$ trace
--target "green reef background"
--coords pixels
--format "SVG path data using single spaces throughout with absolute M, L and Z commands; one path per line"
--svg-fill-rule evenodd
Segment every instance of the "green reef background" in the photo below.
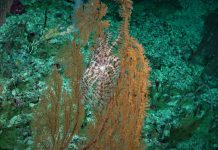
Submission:
M 218 150 L 218 0 L 133 0 L 133 8 L 130 23 L 130 34 L 142 44 L 145 50 L 144 55 L 148 58 L 151 69 L 150 76 L 150 105 L 145 118 L 141 133 L 141 140 L 146 144 L 146 149 L 153 150 Z M 72 19 L 75 4 L 73 0 L 14 0 L 10 8 L 0 26 L 0 150 L 32 150 L 34 142 L 31 129 L 31 122 L 33 118 L 33 108 L 37 105 L 42 93 L 46 86 L 46 81 L 52 69 L 52 65 L 56 65 L 55 58 L 59 51 L 68 41 L 72 39 L 72 33 L 76 30 L 73 25 L 75 20 Z M 119 6 L 114 0 L 102 0 L 108 7 L 107 14 L 103 19 L 109 21 L 110 25 L 106 32 L 110 33 L 114 40 L 117 36 L 119 31 L 117 29 L 122 19 L 119 15 Z M 68 149 L 78 149 L 77 145 L 79 140 L 85 140 L 85 137 L 78 137 L 73 139 Z M 84 63 L 88 65 L 90 53 L 85 48 L 82 52 L 84 56 Z M 6 1 L 0 0 L 0 6 L 3 6 Z

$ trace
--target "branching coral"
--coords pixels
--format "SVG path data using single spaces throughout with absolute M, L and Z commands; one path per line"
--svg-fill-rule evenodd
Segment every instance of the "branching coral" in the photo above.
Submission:
M 140 149 L 142 145 L 140 141 L 140 135 L 146 108 L 148 104 L 149 70 L 148 61 L 144 58 L 143 51 L 143 47 L 133 38 L 129 34 L 129 23 L 132 6 L 131 0 L 120 0 L 121 8 L 121 16 L 123 20 L 120 32 L 119 58 L 114 56 L 111 51 L 118 39 L 110 46 L 107 39 L 105 38 L 103 30 L 106 26 L 101 20 L 106 10 L 106 6 L 97 0 L 92 0 L 82 8 L 77 10 L 78 20 L 77 26 L 81 34 L 74 35 L 73 48 L 66 52 L 64 56 L 67 65 L 66 74 L 72 81 L 71 87 L 74 92 L 69 96 L 65 91 L 62 96 L 62 83 L 57 71 L 53 74 L 48 90 L 45 95 L 47 95 L 41 105 L 45 113 L 44 119 L 46 124 L 44 124 L 47 135 L 45 143 L 41 141 L 43 136 L 36 136 L 41 140 L 36 140 L 36 144 L 40 143 L 45 144 L 47 149 L 51 148 L 55 150 L 66 149 L 73 136 L 80 127 L 79 125 L 82 115 L 82 109 L 80 105 L 82 98 L 88 103 L 95 106 L 104 105 L 103 109 L 97 109 L 97 107 L 93 107 L 95 121 L 94 125 L 89 123 L 88 128 L 83 130 L 88 138 L 87 142 L 82 149 L 127 149 L 131 150 Z M 97 48 L 92 51 L 92 57 L 88 67 L 83 73 L 82 57 L 79 51 L 81 47 L 85 45 L 91 34 L 94 34 L 94 40 L 99 39 Z M 64 116 L 63 128 L 61 122 L 61 116 Z M 41 129 L 43 127 L 38 126 L 35 121 L 36 128 Z M 73 116 L 68 112 L 75 112 Z M 82 91 L 82 95 L 80 95 L 80 86 Z M 80 20 L 83 15 L 85 20 Z M 78 37 L 82 40 L 78 42 Z M 45 108 L 48 108 L 47 113 Z M 40 114 L 38 111 L 36 114 Z
M 79 90 L 80 84 L 78 81 L 80 80 L 82 71 L 83 69 L 82 56 L 79 51 L 80 50 L 77 44 L 73 42 L 72 46 L 66 47 L 65 49 L 69 50 L 71 55 L 68 55 L 68 61 L 75 70 L 70 69 L 66 71 L 68 76 L 71 78 L 71 83 L 69 88 L 73 90 L 71 92 L 63 87 L 63 81 L 56 67 L 55 68 L 48 83 L 48 87 L 43 96 L 36 111 L 35 110 L 34 120 L 32 124 L 35 132 L 34 134 L 35 142 L 35 149 L 41 149 L 62 150 L 66 149 L 72 140 L 72 139 L 78 132 L 80 128 L 83 117 L 83 108 L 81 102 L 81 95 Z M 70 49 L 75 49 L 71 52 Z
M 89 3 L 86 4 L 82 7 L 76 10 L 75 14 L 76 26 L 79 30 L 80 36 L 80 40 L 81 40 L 83 45 L 85 45 L 90 37 L 90 35 L 94 33 L 94 39 L 97 39 L 104 36 L 103 30 L 109 26 L 109 24 L 107 21 L 103 21 L 102 19 L 105 15 L 107 11 L 107 6 L 103 3 L 97 0 L 90 0 Z
M 97 121 L 94 127 L 92 126 L 89 127 L 89 136 L 92 137 L 84 149 L 127 149 L 131 150 L 134 149 L 139 149 L 143 144 L 140 143 L 140 136 L 141 128 L 143 123 L 143 119 L 145 115 L 144 111 L 148 105 L 148 93 L 149 81 L 148 83 L 149 71 L 150 69 L 148 65 L 148 61 L 144 58 L 143 51 L 143 47 L 133 38 L 129 36 L 129 21 L 131 13 L 132 3 L 130 0 L 120 0 L 121 6 L 121 15 L 124 19 L 121 29 L 121 42 L 119 50 L 120 54 L 120 71 L 116 86 L 113 94 L 106 109 L 100 112 L 96 112 L 95 115 Z

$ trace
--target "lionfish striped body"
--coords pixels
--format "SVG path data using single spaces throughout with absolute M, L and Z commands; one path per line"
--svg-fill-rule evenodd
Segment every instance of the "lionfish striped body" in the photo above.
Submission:
M 88 68 L 85 71 L 83 75 L 81 87 L 82 92 L 84 96 L 84 101 L 94 107 L 99 107 L 103 106 L 108 102 L 111 97 L 112 96 L 115 83 L 119 69 L 119 58 L 117 57 L 112 54 L 112 50 L 116 44 L 119 38 L 118 38 L 113 42 L 111 46 L 110 46 L 108 42 L 108 38 L 104 39 L 99 39 L 99 44 L 98 48 L 94 51 Z

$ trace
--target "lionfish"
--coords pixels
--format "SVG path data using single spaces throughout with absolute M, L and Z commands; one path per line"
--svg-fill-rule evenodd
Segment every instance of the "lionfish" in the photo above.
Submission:
M 110 46 L 109 41 L 109 37 L 105 38 L 99 38 L 98 41 L 98 46 L 94 51 L 93 53 L 90 61 L 88 67 L 83 74 L 81 86 L 81 90 L 83 95 L 84 95 L 84 102 L 94 107 L 102 107 L 106 105 L 112 96 L 114 87 L 118 76 L 119 68 L 120 61 L 118 57 L 114 56 L 112 53 L 112 51 L 115 45 L 117 45 L 118 39 L 119 41 L 119 35 Z

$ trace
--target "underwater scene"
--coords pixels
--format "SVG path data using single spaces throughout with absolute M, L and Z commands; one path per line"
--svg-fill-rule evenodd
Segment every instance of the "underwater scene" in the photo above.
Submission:
M 0 150 L 218 150 L 218 0 L 0 0 Z

